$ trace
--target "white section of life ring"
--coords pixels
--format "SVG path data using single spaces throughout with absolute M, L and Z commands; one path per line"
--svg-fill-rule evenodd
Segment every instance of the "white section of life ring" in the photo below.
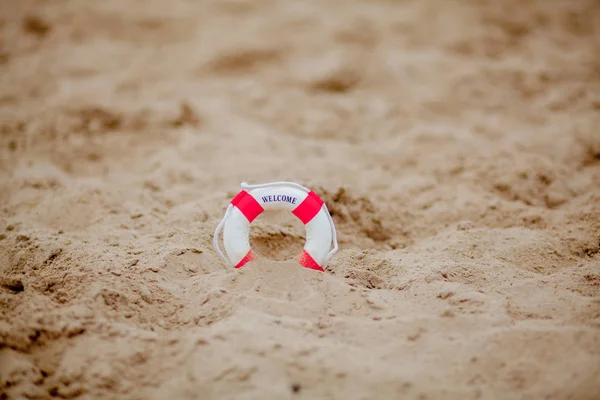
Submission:
M 243 191 L 234 198 L 228 208 L 223 219 L 216 230 L 213 242 L 215 249 L 227 265 L 236 267 L 241 266 L 252 259 L 253 255 L 249 240 L 250 223 L 264 210 L 287 210 L 292 212 L 305 223 L 306 239 L 300 263 L 304 266 L 313 269 L 324 270 L 330 257 L 337 252 L 337 237 L 334 224 L 325 204 L 315 193 L 300 185 L 289 182 L 277 182 L 269 184 L 255 185 L 242 184 Z M 218 245 L 218 234 L 223 228 L 223 241 L 226 257 L 221 251 Z M 236 202 L 238 198 L 242 198 L 241 204 Z M 248 194 L 253 199 L 244 199 Z

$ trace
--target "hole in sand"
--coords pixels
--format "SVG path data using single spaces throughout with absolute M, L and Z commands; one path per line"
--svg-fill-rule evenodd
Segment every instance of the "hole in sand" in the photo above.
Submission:
M 305 242 L 305 226 L 294 215 L 287 211 L 277 210 L 279 211 L 267 210 L 253 222 L 250 228 L 250 244 L 255 253 L 263 258 L 278 261 L 288 260 L 297 258 L 303 249 Z

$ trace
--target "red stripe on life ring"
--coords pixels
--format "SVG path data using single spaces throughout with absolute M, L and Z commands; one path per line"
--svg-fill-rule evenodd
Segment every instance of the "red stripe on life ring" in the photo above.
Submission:
M 232 199 L 231 204 L 239 209 L 244 215 L 250 223 L 264 211 L 264 209 L 256 199 L 246 191 L 242 190 Z
M 256 259 L 256 258 L 252 250 L 250 250 L 242 259 L 234 268 L 238 269 L 245 265 L 247 263 Z
M 324 272 L 324 270 L 312 257 L 306 250 L 303 250 L 300 259 L 299 264 L 306 268 L 307 268 Z
M 321 208 L 324 202 L 317 194 L 312 191 L 311 190 L 305 200 L 296 207 L 296 208 L 291 212 L 305 224 L 309 222 L 317 215 Z

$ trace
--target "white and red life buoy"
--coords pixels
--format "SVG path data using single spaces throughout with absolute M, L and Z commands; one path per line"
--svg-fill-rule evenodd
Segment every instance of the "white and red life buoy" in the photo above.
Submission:
M 298 184 L 290 182 L 276 182 L 267 184 L 253 185 L 242 183 L 242 190 L 232 200 L 221 222 L 216 229 L 213 240 L 213 246 L 223 261 L 229 266 L 239 268 L 257 257 L 250 247 L 249 238 L 250 224 L 265 210 L 288 210 L 305 224 L 306 232 L 306 242 L 299 260 L 300 265 L 315 270 L 324 271 L 329 260 L 338 250 L 335 226 L 324 202 L 316 193 Z M 219 233 L 223 229 L 223 243 L 226 255 L 221 250 L 219 246 Z

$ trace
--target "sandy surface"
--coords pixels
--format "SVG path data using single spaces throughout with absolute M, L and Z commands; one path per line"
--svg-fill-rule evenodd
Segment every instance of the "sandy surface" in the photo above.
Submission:
M 592 0 L 548 1 L 279 1 L 271 0 L 183 1 L 57 1 L 0 1 L 0 398 L 173 399 L 600 399 L 600 2 Z M 252 243 L 269 261 L 256 261 L 239 271 L 227 270 L 210 246 L 214 229 L 240 182 L 260 183 L 282 179 L 296 181 L 312 188 L 326 200 L 339 230 L 341 249 L 325 274 L 300 268 L 292 259 L 303 246 L 303 226 L 290 215 L 263 216 L 252 227 Z

